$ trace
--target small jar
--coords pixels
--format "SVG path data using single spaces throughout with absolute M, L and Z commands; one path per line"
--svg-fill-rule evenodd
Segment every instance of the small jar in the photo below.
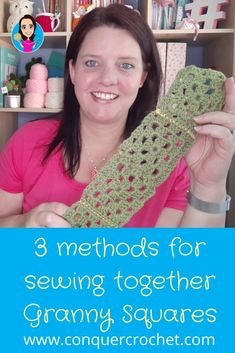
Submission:
M 21 96 L 19 95 L 5 95 L 4 102 L 4 106 L 7 108 L 19 108 L 21 105 Z

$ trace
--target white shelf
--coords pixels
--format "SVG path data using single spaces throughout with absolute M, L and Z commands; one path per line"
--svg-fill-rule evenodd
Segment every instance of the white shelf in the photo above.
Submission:
M 154 36 L 157 40 L 177 40 L 184 41 L 182 40 L 189 41 L 187 40 L 193 41 L 194 36 L 196 31 L 192 30 L 179 30 L 173 29 L 171 30 L 153 30 Z M 203 29 L 199 30 L 197 39 L 194 43 L 208 42 L 209 41 L 218 39 L 226 36 L 230 34 L 234 36 L 234 29 L 232 28 L 227 28 L 225 29 Z
M 51 113 L 49 114 L 61 112 L 61 109 L 57 109 L 41 108 L 25 108 L 21 107 L 23 108 L 0 108 L 0 113 L 9 113 L 7 112 L 16 113 Z
M 185 39 L 192 39 L 196 31 L 192 30 L 169 29 L 171 30 L 153 30 L 153 33 L 156 39 L 167 39 L 165 40 L 174 39 L 178 39 L 182 40 Z M 226 35 L 230 34 L 234 34 L 234 28 L 224 28 L 222 29 L 200 29 L 198 35 L 197 41 L 204 40 L 210 41 L 213 38 L 220 38 Z M 65 39 L 71 36 L 72 32 L 48 32 L 44 34 L 44 42 L 50 42 L 52 38 L 54 46 L 58 39 Z M 10 43 L 11 43 L 11 33 L 0 32 L 0 38 Z
M 66 47 L 67 39 L 70 34 L 69 32 L 46 32 L 48 33 L 44 33 L 44 41 L 41 48 L 47 48 L 56 47 L 54 48 Z M 9 45 L 12 45 L 11 38 L 11 33 L 2 32 L 1 34 L 0 32 L 0 37 L 2 41 Z

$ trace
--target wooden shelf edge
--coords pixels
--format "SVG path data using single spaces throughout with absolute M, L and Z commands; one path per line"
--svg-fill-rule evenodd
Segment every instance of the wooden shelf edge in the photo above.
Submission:
M 181 35 L 194 34 L 194 30 L 187 30 L 181 29 L 183 30 L 177 29 L 170 29 L 168 30 L 152 30 L 155 36 L 156 35 L 166 36 L 171 35 Z M 199 31 L 199 35 L 214 34 L 214 35 L 223 34 L 227 34 L 232 33 L 232 35 L 235 31 L 235 29 L 233 28 L 220 28 L 216 29 L 200 29 Z M 72 31 L 65 31 L 61 32 L 46 32 L 44 33 L 45 37 L 60 37 L 67 36 L 72 34 Z M 11 33 L 7 32 L 0 32 L 0 37 L 10 38 L 11 37 Z
M 15 113 L 57 113 L 61 112 L 61 109 L 56 109 L 42 108 L 36 109 L 38 108 L 0 108 L 0 113 L 5 113 L 3 112 L 10 113 L 8 112 Z
M 230 33 L 234 33 L 235 29 L 233 28 L 219 28 L 217 29 L 201 29 L 199 30 L 199 34 L 218 34 L 225 33 L 223 34 Z M 167 30 L 153 30 L 153 33 L 156 34 L 173 34 L 171 33 L 180 34 L 185 34 L 194 33 L 194 30 L 176 29 L 169 29 Z
M 69 32 L 44 32 L 44 36 L 47 37 L 60 37 L 67 36 Z M 7 32 L 0 32 L 0 37 L 5 38 L 11 38 L 11 33 Z
M 192 40 L 192 42 L 195 35 L 195 31 L 193 30 L 187 30 L 173 29 L 171 30 L 153 30 L 154 37 L 158 40 L 165 40 L 163 39 L 170 40 L 168 39 L 177 40 Z M 211 40 L 212 38 L 214 39 L 228 35 L 234 35 L 235 31 L 235 29 L 233 28 L 228 28 L 224 29 L 203 29 L 199 30 L 197 39 L 194 43 Z

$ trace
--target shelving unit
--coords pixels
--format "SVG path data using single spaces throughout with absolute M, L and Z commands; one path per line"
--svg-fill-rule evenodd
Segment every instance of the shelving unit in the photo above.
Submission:
M 220 21 L 220 28 L 207 30 L 199 30 L 199 34 L 196 42 L 193 41 L 194 31 L 190 30 L 154 30 L 153 32 L 157 42 L 165 41 L 187 42 L 190 47 L 203 47 L 203 67 L 209 67 L 213 66 L 224 73 L 228 77 L 235 76 L 235 0 L 231 0 L 226 6 L 226 11 L 227 17 L 225 21 Z M 17 117 L 19 112 L 25 112 L 26 114 L 31 112 L 40 113 L 56 113 L 58 110 L 42 109 L 31 109 L 21 108 L 16 110 L 5 108 L 0 108 L 0 150 L 4 145 L 9 137 L 17 127 Z M 46 33 L 43 45 L 43 48 L 66 48 L 71 34 L 72 10 L 73 0 L 61 1 L 64 5 L 64 27 L 61 32 L 50 33 Z M 4 0 L 0 2 L 0 45 L 9 46 L 11 42 L 10 34 L 6 31 L 6 25 L 9 14 L 8 10 L 9 6 L 8 0 Z M 152 0 L 140 0 L 140 9 L 142 14 L 146 19 L 150 26 L 152 22 Z M 228 192 L 235 201 L 235 159 L 231 169 L 228 180 Z M 233 200 L 232 209 L 227 218 L 227 225 L 235 227 L 235 202 Z
M 4 108 L 0 108 L 0 150 L 1 150 L 13 132 L 17 129 L 18 125 L 18 113 L 34 113 L 38 114 L 45 113 L 51 114 L 52 113 L 56 113 L 60 110 L 50 109 L 30 109 L 24 108 L 14 109 Z M 64 22 L 63 31 L 57 32 L 51 32 L 45 33 L 44 42 L 42 48 L 66 48 L 71 34 L 72 8 L 72 0 L 68 0 L 66 1 L 62 1 L 63 7 L 63 12 Z M 9 47 L 12 46 L 11 41 L 11 34 L 7 32 L 7 28 L 6 26 L 9 15 L 9 0 L 4 0 L 0 2 L 0 46 L 5 46 Z

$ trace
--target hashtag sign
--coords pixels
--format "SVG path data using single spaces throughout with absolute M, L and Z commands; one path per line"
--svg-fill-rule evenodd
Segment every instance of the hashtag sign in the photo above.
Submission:
M 190 11 L 190 16 L 200 24 L 202 24 L 201 28 L 208 29 L 217 28 L 217 21 L 219 20 L 223 20 L 227 17 L 224 11 L 220 11 L 221 9 L 221 5 L 229 2 L 229 0 L 192 0 L 194 1 L 190 3 L 185 5 L 185 9 L 187 12 Z

